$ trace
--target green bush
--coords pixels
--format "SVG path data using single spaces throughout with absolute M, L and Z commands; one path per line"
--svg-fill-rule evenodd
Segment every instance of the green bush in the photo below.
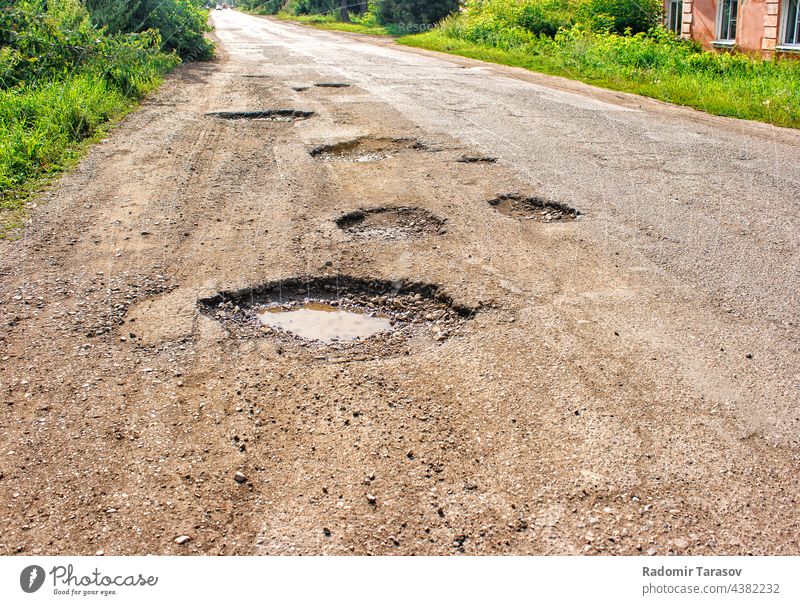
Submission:
M 661 0 L 582 0 L 578 6 L 577 13 L 577 20 L 597 32 L 612 31 L 622 34 L 627 32 L 634 33 L 646 32 L 660 24 L 663 11 L 663 5 Z
M 177 58 L 160 51 L 161 39 L 157 32 L 147 31 L 142 33 L 111 36 L 103 35 L 92 27 L 84 11 L 78 19 L 71 12 L 65 20 L 64 14 L 58 10 L 41 11 L 37 1 L 21 1 L 13 8 L 0 9 L 0 88 L 11 88 L 20 84 L 32 84 L 70 77 L 76 73 L 91 73 L 98 76 L 127 96 L 137 97 L 148 87 L 151 74 L 163 73 L 179 62 Z M 51 0 L 50 6 L 60 6 Z
M 338 13 L 340 6 L 340 0 L 290 0 L 286 5 L 287 12 L 294 15 L 327 14 L 331 14 Z M 350 5 L 352 2 L 348 2 Z
M 181 62 L 175 53 L 163 53 L 160 33 L 153 31 L 128 34 L 110 35 L 94 28 L 83 6 L 73 0 L 49 0 L 46 11 L 39 0 L 23 0 L 0 9 L 0 207 L 15 207 L 16 194 L 29 180 L 58 171 L 75 156 L 81 142 L 100 133 L 109 120 L 124 113 L 138 99 L 156 86 L 164 73 Z
M 208 17 L 203 0 L 84 0 L 95 26 L 106 27 L 111 34 L 141 32 L 154 29 L 160 32 L 163 50 L 176 51 L 181 58 L 191 60 L 203 60 L 213 56 L 213 44 L 203 35 L 210 29 L 207 21 Z
M 422 31 L 434 25 L 452 13 L 459 9 L 459 0 L 377 0 L 377 13 L 380 23 L 384 25 L 399 27 L 407 31 Z
M 659 24 L 662 11 L 661 0 L 466 0 L 464 12 L 454 18 L 460 22 L 462 37 L 475 42 L 486 43 L 504 48 L 520 46 L 531 43 L 531 35 L 553 37 L 562 29 L 569 29 L 579 23 L 583 28 L 598 32 L 638 33 L 648 31 Z M 455 26 L 452 18 L 446 25 L 451 28 Z
M 518 1 L 500 0 L 468 0 L 462 13 L 450 17 L 441 24 L 444 29 L 458 29 L 460 38 L 506 49 L 524 46 L 532 43 L 540 36 L 554 37 L 560 29 L 574 26 L 577 0 L 522 0 Z
M 109 32 L 116 33 L 129 31 L 132 14 L 139 6 L 138 0 L 84 0 L 92 20 L 94 24 L 100 27 L 107 27 Z
M 370 0 L 365 10 L 359 15 L 351 15 L 351 19 L 356 23 L 364 27 L 373 28 L 381 25 L 380 19 L 378 2 L 375 0 Z
M 284 9 L 284 5 L 288 4 L 286 0 L 239 0 L 237 6 L 244 10 L 255 14 L 266 15 L 273 15 Z
M 518 24 L 527 30 L 535 34 L 554 37 L 561 28 L 571 27 L 574 23 L 574 0 L 529 0 L 521 4 L 517 18 Z

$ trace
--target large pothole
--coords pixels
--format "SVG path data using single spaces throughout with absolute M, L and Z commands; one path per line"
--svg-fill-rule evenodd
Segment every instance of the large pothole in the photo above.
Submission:
M 405 150 L 422 150 L 427 148 L 416 139 L 406 138 L 381 138 L 363 137 L 355 139 L 316 147 L 310 151 L 311 156 L 323 161 L 362 162 L 376 162 L 390 157 Z
M 259 120 L 275 122 L 290 122 L 308 119 L 314 115 L 314 111 L 306 111 L 290 109 L 270 109 L 266 110 L 242 111 L 219 111 L 206 113 L 207 116 L 228 120 Z
M 231 334 L 240 338 L 273 338 L 287 345 L 294 345 L 313 350 L 332 350 L 339 353 L 356 352 L 372 356 L 382 356 L 408 353 L 409 340 L 423 338 L 439 344 L 457 334 L 464 324 L 475 312 L 471 309 L 458 305 L 436 285 L 355 278 L 347 275 L 311 278 L 292 278 L 268 283 L 258 287 L 223 293 L 198 301 L 201 313 L 222 323 Z
M 324 88 L 330 88 L 334 89 L 341 88 L 348 88 L 352 85 L 348 83 L 338 82 L 321 82 L 313 84 L 315 87 Z
M 491 206 L 504 215 L 523 220 L 530 220 L 540 222 L 562 222 L 575 220 L 581 213 L 577 210 L 564 204 L 533 196 L 525 196 L 514 194 L 503 194 L 494 199 L 487 201 Z
M 421 208 L 409 207 L 380 207 L 357 210 L 344 215 L 336 221 L 337 226 L 348 233 L 361 237 L 394 240 L 427 235 L 442 235 L 446 232 L 445 221 L 428 211 Z

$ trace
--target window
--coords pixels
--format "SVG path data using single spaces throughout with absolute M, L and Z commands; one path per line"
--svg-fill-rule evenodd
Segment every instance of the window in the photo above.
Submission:
M 718 14 L 718 40 L 726 42 L 735 42 L 736 38 L 738 7 L 738 0 L 721 0 L 719 5 Z
M 800 4 L 799 0 L 784 0 L 784 4 L 783 28 L 782 44 L 789 46 L 800 46 Z
M 680 34 L 682 29 L 683 0 L 669 0 L 667 12 L 667 28 L 675 33 Z M 796 4 L 798 0 L 794 0 Z

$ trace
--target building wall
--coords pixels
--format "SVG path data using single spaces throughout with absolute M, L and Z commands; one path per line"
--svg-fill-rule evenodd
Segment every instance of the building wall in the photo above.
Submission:
M 711 44 L 716 38 L 716 30 L 717 0 L 694 0 L 691 4 L 692 14 L 690 37 L 702 43 L 705 48 L 711 48 Z M 686 12 L 686 4 L 684 4 L 684 15 Z
M 762 45 L 764 37 L 775 38 L 777 33 L 777 14 L 773 26 L 767 27 L 764 19 L 767 14 L 767 0 L 743 0 L 740 5 L 737 38 L 737 43 L 741 49 L 753 51 L 763 51 Z
M 739 0 L 739 9 L 737 27 L 737 46 L 740 50 L 769 55 L 778 44 L 780 23 L 780 0 Z M 699 41 L 707 49 L 714 48 L 713 43 L 716 39 L 717 29 L 717 14 L 718 0 L 684 0 L 683 23 L 682 35 Z
M 779 29 L 781 25 L 779 22 L 781 10 L 780 0 L 765 0 L 765 11 L 763 19 L 764 27 L 764 34 L 761 47 L 763 51 L 772 51 L 778 43 L 778 37 L 781 33 Z

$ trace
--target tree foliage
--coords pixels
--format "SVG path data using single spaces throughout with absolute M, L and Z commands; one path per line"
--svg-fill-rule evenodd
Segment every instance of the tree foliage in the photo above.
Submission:
M 93 27 L 84 8 L 79 2 L 70 0 L 50 0 L 46 4 L 38 0 L 22 0 L 0 12 L 0 88 L 8 88 L 21 84 L 29 85 L 44 81 L 51 81 L 70 77 L 78 72 L 90 73 L 103 79 L 126 95 L 135 96 L 139 94 L 138 80 L 143 77 L 148 80 L 155 73 L 161 73 L 178 62 L 178 58 L 161 52 L 161 39 L 157 31 L 128 34 L 104 35 Z
M 90 13 L 93 22 L 100 26 L 106 26 L 111 33 L 130 31 L 129 27 L 132 15 L 139 9 L 141 3 L 140 0 L 85 0 L 86 6 Z
M 377 0 L 379 21 L 385 25 L 401 25 L 407 27 L 413 27 L 420 30 L 437 23 L 450 14 L 458 10 L 460 4 L 459 0 Z
M 161 80 L 162 75 L 181 61 L 176 54 L 163 52 L 161 36 L 154 29 L 138 33 L 112 34 L 94 27 L 84 6 L 76 0 L 18 0 L 12 3 L 0 0 L 0 207 L 17 208 L 20 203 L 19 191 L 31 180 L 57 172 L 75 157 L 81 142 L 102 132 L 109 120 L 122 114 Z
M 340 0 L 291 0 L 287 5 L 288 11 L 296 15 L 321 14 L 337 12 L 340 6 Z
M 528 43 L 538 36 L 553 38 L 562 30 L 568 30 L 574 27 L 598 33 L 634 34 L 649 31 L 660 23 L 662 8 L 661 0 L 466 0 L 463 13 L 449 19 L 444 27 L 450 31 L 458 30 L 457 37 L 506 48 Z
M 95 25 L 107 28 L 110 33 L 126 33 L 156 30 L 160 33 L 164 50 L 175 50 L 181 58 L 193 60 L 210 58 L 213 54 L 213 45 L 203 34 L 210 30 L 207 21 L 207 13 L 201 0 L 84 0 Z
M 663 10 L 662 0 L 585 0 L 580 3 L 577 13 L 580 21 L 596 31 L 609 31 L 622 34 L 627 32 L 634 33 L 646 32 L 660 23 Z

